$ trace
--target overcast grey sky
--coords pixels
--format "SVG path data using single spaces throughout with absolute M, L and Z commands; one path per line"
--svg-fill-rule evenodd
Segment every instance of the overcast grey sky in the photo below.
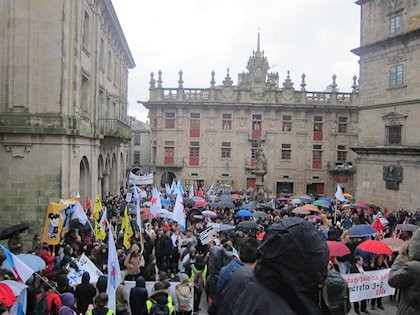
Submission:
M 272 71 L 278 72 L 282 83 L 289 69 L 295 87 L 299 88 L 302 73 L 306 73 L 307 90 L 324 90 L 332 81 L 331 76 L 336 73 L 339 91 L 350 91 L 354 74 L 358 75 L 358 58 L 349 51 L 359 46 L 360 22 L 360 7 L 350 0 L 181 0 L 112 0 L 125 35 L 137 66 L 129 73 L 129 114 L 147 122 L 147 110 L 141 105 L 137 104 L 137 100 L 148 101 L 150 73 L 162 70 L 163 87 L 177 87 L 178 71 L 183 69 L 184 88 L 205 88 L 210 86 L 210 74 L 213 69 L 216 73 L 216 84 L 221 84 L 229 67 L 232 78 L 237 84 L 237 74 L 245 70 L 248 58 L 256 47 L 258 27 L 261 33 L 261 47 L 265 52 Z

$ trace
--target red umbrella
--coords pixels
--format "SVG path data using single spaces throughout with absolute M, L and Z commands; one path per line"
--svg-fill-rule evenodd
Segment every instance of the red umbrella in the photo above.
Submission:
M 348 247 L 344 244 L 340 242 L 332 241 L 327 241 L 327 244 L 329 248 L 330 252 L 330 257 L 341 257 L 350 254 L 350 251 Z
M 388 255 L 392 254 L 392 250 L 388 245 L 383 242 L 375 240 L 368 240 L 363 242 L 359 245 L 356 247 L 366 252 L 368 252 L 376 254 L 383 254 Z
M 202 201 L 198 201 L 194 203 L 193 208 L 197 208 L 204 207 L 208 205 L 208 202 L 204 200 L 200 200 Z

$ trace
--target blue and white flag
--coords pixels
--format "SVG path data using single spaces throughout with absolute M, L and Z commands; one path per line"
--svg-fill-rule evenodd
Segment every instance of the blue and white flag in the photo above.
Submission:
M 207 196 L 209 196 L 213 194 L 214 185 L 214 181 L 211 186 L 209 188 L 206 193 Z
M 112 310 L 115 314 L 116 308 L 116 291 L 118 287 L 122 281 L 120 268 L 114 240 L 112 233 L 111 231 L 108 235 L 108 262 L 107 266 L 108 270 L 107 284 L 108 308 Z
M 180 190 L 178 190 L 177 193 L 177 197 L 175 203 L 173 214 L 173 218 L 172 219 L 178 223 L 182 228 L 182 230 L 185 230 L 186 224 L 186 218 L 184 210 L 184 207 L 183 198 Z
M 12 253 L 6 248 L 2 245 L 0 243 L 0 248 L 4 251 L 6 258 L 12 270 L 12 272 L 17 281 L 24 283 L 30 278 L 35 271 L 33 270 L 16 256 Z
M 86 214 L 80 203 L 81 202 L 77 202 L 74 208 L 72 219 L 79 219 L 77 220 L 81 223 L 80 224 L 84 225 L 87 223 L 88 219 Z
M 194 189 L 193 184 L 190 185 L 189 194 L 189 198 L 193 198 L 194 196 Z
M 178 180 L 177 187 L 177 188 L 181 193 L 182 196 L 184 194 L 184 190 L 182 185 L 182 181 L 180 180 Z
M 175 179 L 174 179 L 171 186 L 171 190 L 172 194 L 175 194 L 176 193 L 176 189 L 177 187 Z

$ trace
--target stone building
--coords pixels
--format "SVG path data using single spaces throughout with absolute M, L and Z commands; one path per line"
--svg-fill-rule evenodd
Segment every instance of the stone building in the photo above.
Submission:
M 133 117 L 130 117 L 130 124 L 132 132 L 131 147 L 130 160 L 131 170 L 134 174 L 138 175 L 150 172 L 150 150 L 151 146 L 150 141 L 150 125 L 144 122 L 138 120 Z
M 339 93 L 335 74 L 327 92 L 307 91 L 305 74 L 297 88 L 288 75 L 279 88 L 279 73 L 269 72 L 269 63 L 260 48 L 259 35 L 257 49 L 248 60 L 247 71 L 238 75 L 238 84 L 235 85 L 228 71 L 221 85 L 216 85 L 214 71 L 211 75 L 210 88 L 184 88 L 181 70 L 179 74 L 178 87 L 164 88 L 160 70 L 156 78 L 152 72 L 150 83 L 150 99 L 143 103 L 149 111 L 152 149 L 151 158 L 156 184 L 171 182 L 173 177 L 183 179 L 187 184 L 194 181 L 206 187 L 215 182 L 221 187 L 240 189 L 254 187 L 256 180 L 252 172 L 256 162 L 255 156 L 258 146 L 262 147 L 267 158 L 268 172 L 265 178 L 265 185 L 273 194 L 302 194 L 333 195 L 338 180 L 348 192 L 353 190 L 354 161 L 355 155 L 350 149 L 357 141 L 358 108 L 357 77 L 353 79 L 352 93 Z
M 360 57 L 360 88 L 359 129 L 358 146 L 352 149 L 357 153 L 357 169 L 356 198 L 396 210 L 400 207 L 412 210 L 420 206 L 420 139 L 419 134 L 420 106 L 420 3 L 416 0 L 360 0 L 355 3 L 361 6 L 361 36 L 360 47 L 352 51 Z
M 44 219 L 49 200 L 68 197 L 80 193 L 82 205 L 87 195 L 93 199 L 97 191 L 103 196 L 109 193 L 117 193 L 124 180 L 129 159 L 127 152 L 131 135 L 127 117 L 127 83 L 128 69 L 133 68 L 135 64 L 116 15 L 111 0 L 84 0 L 78 1 L 56 0 L 35 0 L 23 1 L 5 0 L 0 2 L 0 175 L 0 211 L 3 219 L 0 226 L 26 221 L 37 231 Z

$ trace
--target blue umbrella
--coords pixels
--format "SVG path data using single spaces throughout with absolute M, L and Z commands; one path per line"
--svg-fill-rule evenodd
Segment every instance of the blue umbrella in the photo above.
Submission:
M 251 217 L 253 216 L 251 212 L 250 211 L 245 209 L 243 209 L 239 210 L 236 214 L 237 216 L 246 217 Z
M 376 233 L 377 232 L 376 229 L 371 226 L 367 224 L 361 224 L 355 226 L 350 230 L 349 235 L 351 237 L 361 237 L 370 236 Z
M 29 254 L 20 254 L 16 255 L 19 259 L 29 267 L 36 272 L 42 271 L 46 268 L 46 264 L 44 260 L 40 257 L 35 255 Z M 2 267 L 7 270 L 11 272 L 12 272 L 12 268 L 7 260 L 3 260 Z
M 296 198 L 292 200 L 292 204 L 296 205 L 300 205 L 304 203 L 303 202 L 301 199 Z
M 252 210 L 256 209 L 256 205 L 251 203 L 246 204 L 242 205 L 242 207 L 240 208 L 248 210 Z
M 232 197 L 229 195 L 225 194 L 220 196 L 220 201 L 225 202 L 230 202 L 232 201 Z
M 331 203 L 334 201 L 330 198 L 326 197 L 322 197 L 318 199 L 321 200 L 326 200 L 330 202 Z
M 312 204 L 316 206 L 327 207 L 327 208 L 331 206 L 331 202 L 327 201 L 329 200 L 324 199 L 321 199 L 314 201 Z

